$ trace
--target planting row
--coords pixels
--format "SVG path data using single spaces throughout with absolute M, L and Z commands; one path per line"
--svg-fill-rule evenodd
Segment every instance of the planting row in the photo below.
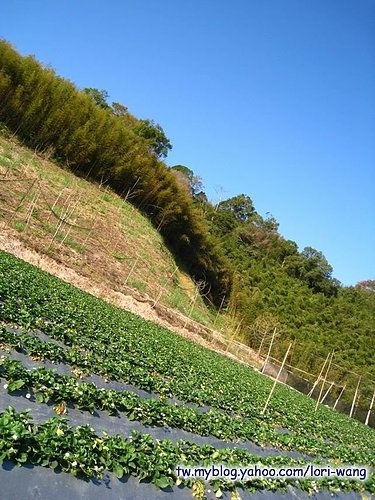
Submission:
M 250 420 L 230 416 L 222 412 L 211 410 L 202 413 L 193 408 L 188 408 L 175 404 L 173 405 L 161 400 L 149 399 L 144 400 L 131 391 L 121 391 L 98 389 L 93 383 L 79 382 L 76 378 L 58 374 L 41 366 L 36 370 L 27 370 L 20 362 L 4 356 L 0 360 L 0 375 L 8 381 L 7 388 L 9 392 L 22 388 L 34 393 L 36 400 L 40 402 L 52 402 L 63 406 L 67 403 L 72 403 L 79 409 L 92 412 L 96 409 L 108 411 L 111 415 L 121 411 L 130 419 L 139 421 L 146 425 L 175 427 L 204 436 L 212 435 L 220 439 L 231 440 L 248 440 L 260 446 L 270 446 L 344 460 L 353 463 L 365 463 L 375 465 L 375 458 L 372 452 L 361 450 L 349 450 L 344 446 L 334 446 L 312 438 L 308 439 L 288 434 L 280 434 L 272 427 Z M 27 345 L 29 354 L 42 358 L 50 356 L 55 361 L 62 361 L 60 356 L 69 356 L 69 352 L 56 345 L 46 343 L 25 334 L 17 334 L 3 330 L 3 335 L 0 339 L 6 340 L 12 345 L 24 349 Z
M 31 422 L 27 412 L 18 413 L 10 407 L 0 415 L 0 459 L 12 461 L 19 464 L 27 463 L 36 464 L 68 472 L 83 478 L 101 477 L 104 470 L 111 472 L 118 478 L 129 475 L 137 476 L 141 480 L 150 480 L 160 488 L 166 488 L 182 482 L 174 472 L 176 465 L 195 466 L 193 465 L 208 466 L 212 464 L 223 464 L 231 466 L 247 466 L 255 463 L 271 467 L 305 465 L 304 461 L 278 456 L 265 457 L 261 459 L 243 450 L 235 449 L 225 449 L 217 450 L 210 446 L 200 446 L 184 441 L 173 443 L 167 440 L 155 441 L 147 434 L 135 433 L 127 439 L 117 435 L 111 436 L 104 434 L 100 437 L 88 426 L 74 428 L 68 425 L 65 419 L 53 418 L 42 424 L 37 425 Z M 285 487 L 288 482 L 295 484 L 298 488 L 313 492 L 317 490 L 317 484 L 310 480 L 280 480 L 259 479 L 246 482 L 242 485 L 251 491 L 260 490 L 274 490 Z M 356 481 L 324 479 L 318 483 L 321 488 L 328 488 L 332 491 L 362 491 L 375 492 L 374 474 L 366 483 Z M 233 490 L 236 485 L 224 479 L 211 481 L 211 486 L 220 498 L 222 490 Z M 186 486 L 194 487 L 192 480 L 186 480 Z
M 31 370 L 25 368 L 20 361 L 13 360 L 3 355 L 0 359 L 0 376 L 6 380 L 5 388 L 11 393 L 22 388 L 28 392 L 28 397 L 34 397 L 38 403 L 54 403 L 60 408 L 64 408 L 68 404 L 73 404 L 78 409 L 92 413 L 96 410 L 105 410 L 111 415 L 115 415 L 119 412 L 123 413 L 131 420 L 137 420 L 146 425 L 174 427 L 203 436 L 211 435 L 221 439 L 229 440 L 248 439 L 254 442 L 272 440 L 263 429 L 264 436 L 256 435 L 256 428 L 252 425 L 243 421 L 236 421 L 227 415 L 214 410 L 210 410 L 204 413 L 199 413 L 196 409 L 170 404 L 163 401 L 152 399 L 142 399 L 131 391 L 118 391 L 109 389 L 97 388 L 95 384 L 86 382 L 80 382 L 76 378 L 58 374 L 52 370 L 41 367 Z
M 272 434 L 276 427 L 288 428 L 295 440 L 294 447 L 300 439 L 299 449 L 308 453 L 321 453 L 323 444 L 334 449 L 340 446 L 340 459 L 346 462 L 353 462 L 353 452 L 368 454 L 375 449 L 375 433 L 358 422 L 333 412 L 322 406 L 315 413 L 313 401 L 283 386 L 278 386 L 265 415 L 260 415 L 272 383 L 266 378 L 245 367 L 194 344 L 168 331 L 134 316 L 80 291 L 69 285 L 7 254 L 1 254 L 0 291 L 0 316 L 5 323 L 13 322 L 26 328 L 38 329 L 69 346 L 71 359 L 65 362 L 78 366 L 84 371 L 90 371 L 158 393 L 164 396 L 211 406 L 225 411 L 235 419 L 253 423 Z
M 203 436 L 211 436 L 226 440 L 248 440 L 262 447 L 266 443 L 270 446 L 292 450 L 307 451 L 307 445 L 301 438 L 286 434 L 280 434 L 263 426 L 258 426 L 251 422 L 235 419 L 221 412 L 212 410 L 202 413 L 192 408 L 169 404 L 163 401 L 152 399 L 142 399 L 131 391 L 121 391 L 98 389 L 93 383 L 81 382 L 74 378 L 63 375 L 59 375 L 52 370 L 48 370 L 43 367 L 33 370 L 29 370 L 23 367 L 21 362 L 3 356 L 0 360 L 0 376 L 7 380 L 6 389 L 10 392 L 23 388 L 40 403 L 54 402 L 59 411 L 64 411 L 67 404 L 73 404 L 78 409 L 92 413 L 96 410 L 103 410 L 114 416 L 119 412 L 123 413 L 131 420 L 136 420 L 146 425 L 151 425 L 159 427 L 167 426 L 177 428 Z M 327 444 L 314 442 L 314 453 L 318 451 L 321 456 L 340 458 L 340 454 L 347 453 L 344 448 L 333 448 Z M 375 463 L 373 455 L 362 452 L 353 451 L 351 455 L 351 463 Z M 314 441 L 310 438 L 310 446 Z

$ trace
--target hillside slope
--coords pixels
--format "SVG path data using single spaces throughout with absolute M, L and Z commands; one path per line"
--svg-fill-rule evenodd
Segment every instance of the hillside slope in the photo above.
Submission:
M 197 197 L 197 201 L 231 266 L 234 274 L 229 306 L 235 311 L 243 340 L 253 348 L 281 361 L 289 344 L 293 344 L 288 360 L 289 367 L 303 378 L 314 382 L 320 372 L 330 388 L 328 403 L 333 405 L 339 396 L 346 401 L 345 412 L 350 412 L 355 393 L 356 404 L 366 413 L 370 407 L 375 388 L 375 337 L 374 333 L 375 315 L 375 282 L 369 280 L 352 287 L 345 287 L 333 277 L 333 270 L 321 251 L 308 247 L 300 251 L 296 243 L 285 239 L 278 231 L 277 221 L 271 216 L 264 218 L 257 213 L 250 197 L 242 194 L 221 202 L 216 206 Z
M 150 317 L 159 310 L 184 330 L 191 320 L 230 332 L 260 354 L 279 365 L 290 342 L 292 346 L 287 363 L 288 370 L 301 373 L 308 392 L 315 383 L 327 358 L 328 367 L 321 386 L 329 381 L 333 402 L 344 391 L 343 398 L 349 406 L 359 401 L 363 413 L 368 410 L 375 386 L 375 338 L 372 331 L 375 318 L 375 292 L 365 287 L 344 288 L 332 277 L 332 268 L 321 252 L 308 246 L 301 252 L 295 242 L 285 240 L 277 231 L 277 221 L 272 217 L 264 219 L 257 213 L 249 196 L 239 195 L 213 206 L 194 181 L 194 173 L 182 164 L 169 169 L 163 160 L 171 145 L 160 128 L 151 121 L 138 119 L 119 103 L 102 103 L 91 94 L 80 89 L 31 57 L 21 57 L 8 42 L 0 41 L 0 121 L 16 136 L 35 151 L 25 160 L 4 144 L 2 206 L 7 236 L 4 248 L 9 248 L 9 237 L 43 252 L 74 272 L 74 280 L 86 279 L 84 287 L 95 285 L 110 291 L 111 299 L 121 303 L 132 290 L 138 290 L 138 304 L 145 300 Z M 38 150 L 56 160 L 61 168 L 41 164 Z M 154 232 L 148 219 L 140 219 L 126 199 L 145 214 L 163 237 Z M 82 184 L 83 177 L 99 184 L 100 194 L 87 184 Z M 177 316 L 161 305 L 184 311 L 185 319 Z M 252 350 L 234 343 L 235 349 L 254 357 Z M 177 266 L 165 247 L 164 241 L 179 261 Z M 195 286 L 183 271 L 187 271 L 196 281 Z M 108 186 L 121 196 L 115 197 Z M 101 290 L 98 295 L 109 294 Z M 46 258 L 41 263 L 49 264 Z
M 39 253 L 39 263 L 57 272 L 57 268 L 64 269 L 66 280 L 81 279 L 83 288 L 91 287 L 94 292 L 105 297 L 105 290 L 115 292 L 120 306 L 122 297 L 135 297 L 140 313 L 147 313 L 157 320 L 158 305 L 163 305 L 210 327 L 215 321 L 216 313 L 204 304 L 197 286 L 176 262 L 166 247 L 161 236 L 137 209 L 104 186 L 97 185 L 80 178 L 24 147 L 15 140 L 0 135 L 0 209 L 2 245 L 11 251 L 12 242 L 19 242 L 18 251 L 24 246 L 23 257 L 27 259 L 27 250 Z M 218 325 L 222 324 L 222 319 L 218 318 Z
M 307 499 L 306 493 L 317 494 L 319 499 L 346 498 L 344 492 L 350 492 L 352 499 L 366 498 L 375 492 L 375 473 L 366 469 L 374 466 L 375 430 L 321 405 L 316 410 L 314 401 L 281 384 L 275 387 L 267 377 L 162 328 L 104 302 L 0 250 L 0 427 L 1 431 L 0 458 L 6 462 L 1 475 L 7 484 L 12 483 L 11 494 L 37 487 L 36 481 L 55 483 L 53 475 L 42 473 L 40 466 L 89 480 L 105 472 L 104 481 L 115 493 L 109 497 L 143 499 L 141 492 L 149 492 L 149 498 L 162 498 L 161 494 L 140 482 L 136 487 L 130 477 L 149 482 L 174 498 L 187 498 L 188 487 L 196 499 L 222 497 L 224 491 L 232 492 L 232 498 L 248 499 L 256 491 L 262 491 L 268 496 L 277 489 L 288 498 Z M 266 468 L 317 468 L 356 466 L 357 475 L 331 476 L 324 479 L 307 478 L 273 477 L 265 470 L 262 476 L 227 479 L 214 476 L 208 483 L 196 479 L 177 478 L 177 464 L 183 467 L 219 465 Z M 12 463 L 32 467 L 25 486 Z M 72 482 L 60 475 L 62 483 L 74 488 Z M 73 498 L 85 499 L 82 493 Z
M 170 146 L 161 128 L 147 120 L 140 120 L 130 113 L 125 106 L 118 103 L 102 106 L 91 92 L 82 91 L 71 82 L 56 75 L 52 68 L 46 68 L 31 56 L 23 57 L 7 42 L 0 40 L 0 122 L 4 124 L 27 145 L 36 151 L 46 151 L 61 164 L 74 173 L 109 186 L 122 197 L 130 195 L 133 204 L 146 215 L 160 232 L 171 250 L 184 264 L 190 275 L 204 283 L 205 291 L 216 304 L 220 303 L 221 298 L 230 287 L 230 276 L 225 261 L 193 203 L 190 195 L 177 181 L 173 173 L 162 160 Z
M 342 298 L 326 298 L 321 294 L 315 294 L 293 277 L 285 275 L 277 262 L 266 257 L 270 249 L 259 249 L 248 261 L 244 258 L 250 246 L 242 241 L 233 246 L 233 239 L 224 240 L 226 252 L 241 273 L 235 280 L 229 314 L 207 306 L 200 294 L 199 286 L 176 263 L 160 235 L 146 218 L 130 204 L 107 188 L 78 177 L 20 144 L 17 140 L 0 135 L 0 214 L 1 218 L 0 247 L 100 297 L 177 331 L 205 345 L 238 358 L 260 368 L 270 346 L 272 330 L 276 327 L 278 335 L 272 346 L 271 357 L 281 359 L 288 341 L 295 339 L 293 356 L 289 361 L 291 371 L 300 375 L 299 369 L 307 370 L 311 375 L 302 372 L 302 385 L 291 376 L 287 381 L 304 392 L 309 392 L 331 346 L 338 342 L 343 346 L 335 351 L 339 364 L 333 362 L 328 380 L 336 384 L 327 401 L 332 406 L 345 384 L 346 388 L 339 406 L 344 412 L 349 413 L 358 377 L 350 371 L 355 358 L 366 366 L 362 373 L 361 396 L 356 414 L 361 420 L 365 420 L 374 388 L 371 374 L 373 359 L 370 342 L 364 342 L 362 352 L 357 349 L 358 341 L 351 333 L 356 321 L 367 321 L 371 306 L 363 303 L 363 319 L 357 318 L 359 299 L 370 294 L 353 292 L 353 306 Z M 336 331 L 344 326 L 343 319 L 349 322 L 345 328 L 346 342 L 343 335 L 329 338 L 333 327 Z M 247 349 L 234 341 L 232 336 L 238 336 L 255 350 Z M 205 328 L 220 330 L 226 338 Z M 269 373 L 275 377 L 277 371 L 269 365 Z M 370 354 L 366 360 L 361 356 L 361 352 Z M 319 386 L 313 396 L 319 396 Z M 257 294 L 252 293 L 255 283 Z M 349 316 L 349 304 L 353 311 Z M 329 311 L 339 308 L 337 313 Z

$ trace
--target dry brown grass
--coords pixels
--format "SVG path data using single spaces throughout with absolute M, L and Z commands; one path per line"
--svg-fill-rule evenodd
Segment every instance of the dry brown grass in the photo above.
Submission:
M 223 315 L 216 319 L 216 312 L 207 307 L 197 292 L 196 286 L 188 275 L 177 267 L 172 255 L 165 246 L 162 237 L 134 207 L 107 188 L 78 177 L 48 160 L 45 156 L 34 153 L 15 141 L 0 136 L 0 248 L 9 252 L 63 279 L 92 294 L 173 330 L 199 343 L 232 357 L 236 349 L 235 357 L 254 366 L 259 366 L 260 360 L 250 351 L 227 342 L 234 325 Z M 211 328 L 215 322 L 219 330 L 226 326 L 225 336 L 213 332 Z
M 183 313 L 188 313 L 195 285 L 190 278 L 176 265 L 172 255 L 166 248 L 161 236 L 152 226 L 148 219 L 144 217 L 130 204 L 105 187 L 86 181 L 61 168 L 39 155 L 34 154 L 14 141 L 0 138 L 0 214 L 2 226 L 17 231 L 18 239 L 29 247 L 61 263 L 82 275 L 122 293 L 130 288 L 158 303 L 176 307 Z M 206 325 L 211 324 L 212 316 L 200 299 L 194 308 Z

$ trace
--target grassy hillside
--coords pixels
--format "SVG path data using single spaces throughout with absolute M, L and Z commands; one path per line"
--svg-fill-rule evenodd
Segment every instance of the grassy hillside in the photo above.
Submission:
M 105 186 L 89 182 L 58 166 L 43 155 L 36 154 L 16 141 L 0 134 L 0 218 L 3 229 L 12 230 L 14 235 L 28 246 L 86 277 L 99 287 L 104 285 L 117 292 L 134 294 L 136 290 L 141 301 L 148 299 L 151 305 L 158 303 L 177 310 L 208 326 L 212 326 L 215 319 L 215 313 L 207 308 L 195 284 L 184 270 L 176 264 L 172 254 L 166 247 L 160 233 L 154 229 L 150 221 L 129 203 Z M 223 324 L 220 317 L 218 325 Z
M 249 196 L 240 195 L 224 201 L 215 208 L 210 202 L 197 200 L 230 263 L 234 272 L 233 285 L 229 303 L 241 324 L 240 333 L 246 343 L 266 354 L 272 341 L 271 357 L 281 360 L 290 342 L 294 343 L 287 362 L 303 378 L 313 382 L 321 371 L 327 356 L 332 355 L 332 359 L 325 366 L 323 373 L 331 389 L 329 397 L 332 406 L 338 397 L 346 401 L 345 411 L 349 413 L 359 380 L 359 392 L 355 401 L 363 412 L 368 412 L 375 389 L 375 338 L 374 334 L 375 314 L 375 301 L 374 282 L 370 280 L 352 287 L 344 287 L 333 276 L 333 269 L 319 250 L 308 247 L 300 251 L 295 242 L 287 240 L 279 233 L 277 221 L 272 217 L 263 218 L 257 213 Z
M 158 228 L 168 245 L 184 264 L 190 275 L 197 280 L 204 280 L 205 291 L 215 303 L 219 303 L 223 295 L 230 286 L 230 277 L 225 262 L 199 213 L 196 209 L 189 194 L 177 181 L 175 176 L 162 160 L 171 147 L 161 128 L 149 120 L 141 120 L 130 114 L 126 107 L 118 103 L 107 104 L 101 100 L 94 88 L 88 93 L 79 89 L 69 81 L 57 76 L 54 71 L 41 65 L 32 57 L 22 57 L 10 44 L 0 40 L 0 120 L 26 144 L 34 150 L 47 151 L 64 166 L 77 174 L 99 182 L 104 182 L 121 196 L 131 192 L 132 203 L 150 218 L 154 226 Z
M 374 335 L 375 301 L 374 284 L 345 288 L 332 275 L 332 268 L 321 252 L 310 247 L 300 251 L 295 242 L 286 240 L 279 234 L 277 221 L 272 217 L 264 218 L 257 213 L 250 197 L 242 194 L 213 205 L 201 190 L 199 179 L 183 164 L 169 169 L 163 160 L 171 146 L 162 129 L 151 121 L 137 119 L 120 103 L 106 103 L 105 96 L 95 89 L 79 90 L 74 84 L 57 76 L 52 69 L 43 67 L 32 57 L 22 57 L 6 42 L 0 41 L 0 122 L 35 152 L 22 149 L 13 141 L 2 139 L 0 208 L 6 233 L 60 263 L 63 271 L 86 279 L 90 290 L 101 296 L 93 287 L 110 289 L 112 301 L 123 305 L 127 295 L 138 291 L 138 305 L 145 300 L 150 316 L 163 305 L 182 311 L 187 318 L 178 318 L 179 327 L 184 330 L 190 318 L 208 326 L 226 329 L 253 349 L 279 363 L 289 344 L 293 345 L 287 361 L 288 368 L 306 379 L 307 393 L 321 371 L 325 359 L 331 357 L 320 384 L 330 384 L 332 404 L 339 394 L 349 407 L 354 397 L 362 412 L 367 412 L 375 387 Z M 236 351 L 254 356 L 254 351 L 234 343 Z M 175 322 L 176 314 L 165 309 L 162 313 Z M 60 168 L 46 161 L 47 157 L 53 158 Z M 222 305 L 229 312 L 225 315 L 219 314 Z M 137 208 L 150 219 L 142 218 L 133 206 Z M 188 275 L 195 278 L 194 285 Z
M 87 479 L 107 471 L 113 474 L 108 481 L 133 476 L 150 481 L 157 487 L 171 491 L 179 498 L 178 483 L 191 488 L 194 496 L 201 499 L 205 497 L 205 484 L 199 480 L 178 480 L 174 469 L 179 464 L 193 466 L 217 464 L 289 467 L 311 464 L 335 467 L 343 465 L 374 466 L 375 431 L 322 405 L 315 410 L 315 401 L 279 384 L 265 407 L 273 383 L 261 374 L 188 341 L 171 332 L 95 298 L 8 254 L 0 251 L 0 350 L 4 353 L 0 359 L 1 388 L 0 393 L 0 457 L 19 464 L 33 464 L 68 472 Z M 367 482 L 332 477 L 322 480 L 265 479 L 231 482 L 225 479 L 214 479 L 206 486 L 221 497 L 224 491 L 239 488 L 234 498 L 246 491 L 285 489 L 288 484 L 295 485 L 294 497 L 300 498 L 302 490 L 312 493 L 321 490 L 329 495 L 342 491 L 375 494 L 375 475 L 371 472 Z M 109 415 L 116 415 L 121 422 L 138 421 L 140 430 L 132 435 L 101 434 L 96 428 L 107 429 Z M 92 428 L 71 426 L 62 418 L 45 421 L 48 405 L 54 405 L 56 413 L 86 421 L 90 413 L 97 414 Z M 155 427 L 174 431 L 169 440 L 152 438 Z M 104 380 L 129 385 L 107 390 Z M 125 480 L 122 485 L 124 493 L 131 495 L 129 484 Z M 56 363 L 59 371 L 48 369 L 47 360 Z M 19 407 L 31 409 L 31 417 L 19 412 Z M 3 408 L 9 398 L 14 408 Z M 12 480 L 12 467 L 6 479 Z M 152 393 L 137 393 L 137 388 Z M 287 450 L 296 451 L 293 458 Z M 59 374 L 64 366 L 66 374 Z
M 362 370 L 358 416 L 364 421 L 373 392 L 373 353 L 370 327 L 373 307 L 373 292 L 340 289 L 338 297 L 326 297 L 309 289 L 306 284 L 285 272 L 283 251 L 277 249 L 286 243 L 272 231 L 257 229 L 260 234 L 250 242 L 244 238 L 239 240 L 236 231 L 249 231 L 248 227 L 235 227 L 234 231 L 221 235 L 223 247 L 236 270 L 232 294 L 229 302 L 231 314 L 220 313 L 201 296 L 199 283 L 194 283 L 186 272 L 177 264 L 160 234 L 137 209 L 106 186 L 87 181 L 47 159 L 48 155 L 38 154 L 23 146 L 4 132 L 0 136 L 0 213 L 2 228 L 8 237 L 15 238 L 60 265 L 59 274 L 66 272 L 66 279 L 72 281 L 69 276 L 70 269 L 87 279 L 87 283 L 73 282 L 115 303 L 130 308 L 126 298 L 130 295 L 138 299 L 135 311 L 154 319 L 164 318 L 170 324 L 185 327 L 186 320 L 167 310 L 161 310 L 162 306 L 181 313 L 203 325 L 220 330 L 229 338 L 235 336 L 265 356 L 270 345 L 272 332 L 277 329 L 277 336 L 270 355 L 281 360 L 289 341 L 295 341 L 288 363 L 310 373 L 301 375 L 310 381 L 305 391 L 309 391 L 329 351 L 336 349 L 328 380 L 336 382 L 328 402 L 332 404 L 346 385 L 339 407 L 348 414 L 358 379 L 351 371 Z M 240 350 L 235 343 L 228 351 L 257 366 L 262 366 L 254 352 Z M 210 219 L 212 224 L 218 223 L 214 220 L 228 214 L 219 209 Z M 228 347 L 215 341 L 216 348 L 227 351 Z M 353 331 L 364 328 L 365 335 L 353 335 Z M 272 257 L 272 252 L 281 254 L 283 261 Z M 118 295 L 109 296 L 106 289 Z M 314 393 L 316 398 L 319 393 L 319 386 Z

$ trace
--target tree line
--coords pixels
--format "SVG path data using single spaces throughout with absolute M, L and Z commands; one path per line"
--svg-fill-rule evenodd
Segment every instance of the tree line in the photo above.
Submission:
M 163 161 L 172 146 L 161 127 L 152 120 L 134 117 L 122 103 L 108 104 L 108 92 L 93 88 L 77 89 L 72 83 L 57 76 L 52 69 L 43 67 L 32 57 L 22 57 L 6 41 L 0 41 L 0 120 L 24 142 L 39 151 L 50 150 L 62 167 L 71 169 L 77 174 L 107 184 L 146 214 L 161 233 L 178 260 L 194 278 L 205 283 L 205 292 L 217 306 L 221 304 L 238 322 L 243 340 L 255 349 L 259 348 L 259 335 L 275 328 L 280 332 L 272 354 L 281 358 L 289 341 L 295 341 L 291 363 L 312 372 L 319 373 L 322 358 L 334 349 L 336 362 L 346 370 L 362 371 L 375 380 L 375 338 L 373 331 L 375 312 L 375 286 L 372 280 L 363 281 L 355 287 L 343 287 L 332 275 L 332 268 L 322 253 L 311 246 L 299 251 L 297 244 L 279 234 L 277 221 L 271 216 L 262 217 L 256 210 L 250 196 L 241 194 L 215 204 L 208 200 L 199 177 L 190 169 L 182 164 L 169 169 Z M 336 383 L 345 382 L 343 373 L 336 372 Z
M 369 380 L 375 380 L 375 337 L 373 332 L 375 317 L 375 280 L 365 280 L 352 287 L 344 287 L 333 275 L 333 269 L 321 251 L 309 247 L 299 250 L 295 242 L 284 238 L 278 231 L 278 224 L 275 218 L 269 214 L 263 218 L 257 211 L 249 195 L 241 194 L 215 204 L 209 201 L 198 176 L 186 166 L 180 165 L 173 168 L 178 171 L 179 181 L 190 194 L 227 259 L 232 273 L 232 288 L 225 308 L 236 320 L 243 341 L 258 351 L 263 340 L 263 355 L 267 351 L 273 331 L 277 330 L 277 339 L 273 344 L 272 355 L 281 360 L 289 343 L 293 342 L 292 355 L 287 362 L 311 373 L 318 373 L 327 354 L 334 351 L 334 362 L 329 376 L 338 384 L 347 385 L 349 391 L 342 397 L 350 399 L 357 380 L 352 371 L 364 375 L 361 386 L 362 394 L 371 395 L 375 387 Z
M 175 176 L 162 160 L 166 155 L 171 145 L 162 128 L 151 120 L 141 120 L 129 113 L 126 107 L 119 103 L 108 104 L 106 92 L 91 88 L 80 91 L 70 82 L 56 75 L 52 68 L 44 67 L 31 56 L 23 57 L 6 41 L 0 41 L 0 120 L 26 144 L 39 151 L 50 150 L 56 160 L 79 175 L 105 183 L 123 196 L 128 195 L 129 200 L 151 219 L 155 227 L 159 229 L 166 242 L 194 279 L 207 283 L 205 291 L 215 303 L 219 303 L 223 294 L 228 293 L 230 286 L 230 274 L 222 254 L 216 246 L 215 240 L 210 236 L 206 225 L 188 193 L 179 184 Z

